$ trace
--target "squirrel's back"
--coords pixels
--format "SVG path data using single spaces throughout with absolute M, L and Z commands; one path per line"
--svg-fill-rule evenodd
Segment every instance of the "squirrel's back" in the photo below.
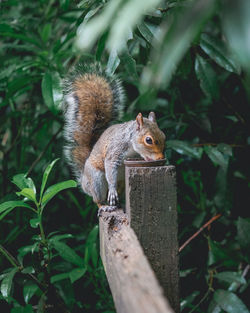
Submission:
M 119 80 L 113 76 L 109 75 L 101 68 L 99 63 L 88 65 L 78 65 L 69 75 L 64 84 L 65 90 L 64 103 L 65 107 L 64 111 L 65 121 L 64 135 L 67 142 L 65 149 L 65 155 L 77 178 L 79 177 L 86 161 L 94 145 L 104 130 L 109 126 L 110 122 L 119 116 L 123 106 L 123 91 Z

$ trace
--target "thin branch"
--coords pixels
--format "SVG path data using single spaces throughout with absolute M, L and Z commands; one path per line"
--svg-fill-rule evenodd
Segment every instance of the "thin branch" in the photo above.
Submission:
M 8 260 L 11 264 L 21 272 L 23 270 L 23 266 L 16 260 L 14 256 L 12 256 L 10 252 L 5 249 L 1 244 L 0 246 L 0 253 L 2 253 Z M 28 275 L 39 287 L 43 292 L 46 292 L 47 290 L 46 286 L 41 283 L 33 274 L 29 273 L 25 273 L 25 275 Z
M 195 233 L 179 248 L 179 252 L 181 252 L 185 247 L 187 245 L 196 237 L 207 227 L 213 222 L 222 216 L 220 215 L 222 214 L 217 214 L 217 215 L 213 217 L 206 223 Z
M 8 252 L 1 244 L 0 247 L 0 253 L 2 253 L 8 260 L 12 265 L 20 270 L 22 269 L 22 267 L 16 259 L 12 256 L 10 252 Z
M 47 144 L 39 155 L 36 159 L 32 164 L 27 173 L 27 176 L 29 176 L 32 171 L 37 164 L 43 156 L 51 144 L 56 138 L 57 136 L 61 131 L 63 127 L 64 126 L 60 127 L 58 131 L 55 133 Z

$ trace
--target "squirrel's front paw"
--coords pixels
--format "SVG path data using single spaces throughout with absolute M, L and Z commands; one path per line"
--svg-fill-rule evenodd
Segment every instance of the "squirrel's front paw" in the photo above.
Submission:
M 112 212 L 116 210 L 117 210 L 118 207 L 117 206 L 113 206 L 103 205 L 100 207 L 99 208 L 97 216 L 99 217 L 102 216 L 102 212 Z
M 108 199 L 107 200 L 110 205 L 111 206 L 115 206 L 119 201 L 118 194 L 115 188 L 111 188 L 113 189 L 109 189 L 108 195 Z

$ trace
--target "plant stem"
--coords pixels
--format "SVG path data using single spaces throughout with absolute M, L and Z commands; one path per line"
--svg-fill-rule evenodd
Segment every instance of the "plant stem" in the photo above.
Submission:
M 8 260 L 14 267 L 20 269 L 18 270 L 22 269 L 21 265 L 17 262 L 13 256 L 1 245 L 0 246 L 0 251 Z
M 39 216 L 39 224 L 40 232 L 43 244 L 44 243 L 46 243 L 46 239 L 42 223 L 42 218 L 40 214 Z

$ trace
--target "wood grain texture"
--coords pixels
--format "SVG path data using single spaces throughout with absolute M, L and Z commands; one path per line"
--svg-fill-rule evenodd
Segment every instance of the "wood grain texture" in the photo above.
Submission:
M 179 269 L 178 265 L 177 216 L 176 183 L 176 175 L 174 166 L 161 166 L 157 167 L 126 167 L 126 212 L 128 215 L 130 225 L 134 230 L 154 271 L 159 282 L 163 288 L 165 294 L 171 305 L 176 313 L 180 312 L 179 301 Z
M 160 287 L 137 238 L 134 232 L 129 226 L 127 215 L 120 211 L 109 213 L 103 213 L 99 219 L 100 231 L 100 251 L 105 270 L 113 297 L 117 313 L 174 313 L 163 295 L 162 287 Z

